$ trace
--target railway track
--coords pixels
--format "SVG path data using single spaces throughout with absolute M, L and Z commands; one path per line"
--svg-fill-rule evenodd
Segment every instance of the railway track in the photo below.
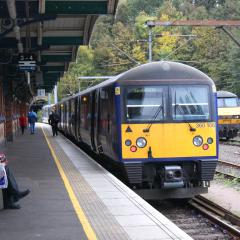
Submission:
M 219 160 L 217 165 L 216 172 L 221 173 L 228 176 L 240 179 L 240 164 L 237 164 L 225 161 Z
M 230 139 L 232 140 L 226 140 L 220 139 L 219 142 L 220 144 L 227 145 L 236 146 L 240 146 L 240 140 Z
M 210 219 L 210 220 L 214 222 L 233 235 L 235 239 L 240 239 L 240 218 L 225 209 L 205 198 L 201 196 L 198 196 L 190 200 L 189 204 L 195 208 Z
M 208 201 L 201 197 L 197 197 L 189 201 L 172 200 L 168 200 L 149 203 L 151 204 L 164 215 L 177 225 L 180 228 L 188 234 L 195 240 L 235 240 L 240 239 L 240 219 L 209 201 Z

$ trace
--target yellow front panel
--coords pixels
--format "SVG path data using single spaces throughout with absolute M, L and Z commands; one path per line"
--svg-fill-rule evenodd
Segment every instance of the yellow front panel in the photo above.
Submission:
M 189 129 L 189 125 L 186 123 L 176 123 L 154 124 L 151 127 L 149 133 L 144 133 L 143 131 L 147 126 L 149 124 L 122 124 L 122 155 L 123 159 L 142 158 L 148 158 L 148 153 L 149 147 L 151 147 L 152 153 L 153 158 L 167 158 L 186 157 L 209 156 L 217 156 L 216 141 L 216 131 L 215 122 L 210 123 L 190 123 L 192 127 L 196 128 L 196 131 L 192 132 Z M 132 144 L 136 146 L 136 140 L 140 137 L 144 137 L 147 141 L 147 146 L 144 148 L 137 148 L 137 152 L 131 152 L 130 147 L 125 145 L 125 141 L 128 139 L 131 140 Z M 193 145 L 193 138 L 198 135 L 202 136 L 203 140 L 203 144 L 207 142 L 207 138 L 213 138 L 213 143 L 209 145 L 209 150 L 203 150 L 202 146 L 198 147 Z M 126 130 L 129 126 L 133 132 L 126 132 Z

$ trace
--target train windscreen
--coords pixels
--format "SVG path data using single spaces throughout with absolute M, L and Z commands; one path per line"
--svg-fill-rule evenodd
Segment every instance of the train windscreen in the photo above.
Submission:
M 208 120 L 210 116 L 209 97 L 209 87 L 207 86 L 203 86 L 197 85 L 193 86 L 189 85 L 184 85 L 179 86 L 174 86 L 170 87 L 171 91 L 172 101 L 172 116 L 173 120 Z
M 225 103 L 224 105 L 224 98 L 219 98 L 217 99 L 218 105 L 218 107 L 224 107 Z
M 238 102 L 237 98 L 225 98 L 224 101 L 224 106 L 227 107 L 237 107 L 238 106 Z
M 166 115 L 166 94 L 167 88 L 160 86 L 141 86 L 137 87 L 130 87 L 126 89 L 126 119 L 128 122 L 145 121 L 159 121 L 163 120 Z

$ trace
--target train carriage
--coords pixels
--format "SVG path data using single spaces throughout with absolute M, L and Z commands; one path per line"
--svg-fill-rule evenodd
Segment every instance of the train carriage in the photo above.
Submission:
M 156 199 L 173 198 L 187 198 L 200 193 L 206 192 L 210 182 L 213 178 L 218 157 L 217 138 L 217 114 L 216 103 L 217 99 L 214 82 L 206 75 L 195 68 L 179 63 L 163 61 L 151 63 L 139 66 L 121 74 L 59 103 L 57 107 L 60 111 L 64 111 L 63 105 L 75 100 L 75 134 L 77 140 L 86 145 L 92 150 L 118 165 L 123 169 L 122 174 L 127 176 L 128 184 L 146 198 Z M 62 129 L 66 134 L 73 134 L 68 130 Z M 59 126 L 64 126 L 64 122 Z
M 219 136 L 220 138 L 231 139 L 237 136 L 238 133 L 240 129 L 240 104 L 238 99 L 236 95 L 230 92 L 224 91 L 219 91 L 217 92 L 218 102 L 218 112 Z

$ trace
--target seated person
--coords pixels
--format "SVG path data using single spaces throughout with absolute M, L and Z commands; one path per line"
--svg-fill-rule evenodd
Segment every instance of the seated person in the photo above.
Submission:
M 8 162 L 5 155 L 6 154 L 0 153 L 0 162 L 4 164 L 8 181 L 8 187 L 4 189 L 2 189 L 3 193 L 3 197 L 4 207 L 6 209 L 20 209 L 20 205 L 17 203 L 20 199 L 24 197 L 30 193 L 30 190 L 28 189 L 24 191 L 19 191 L 18 185 L 15 179 L 13 174 L 10 170 L 10 169 L 7 165 Z

